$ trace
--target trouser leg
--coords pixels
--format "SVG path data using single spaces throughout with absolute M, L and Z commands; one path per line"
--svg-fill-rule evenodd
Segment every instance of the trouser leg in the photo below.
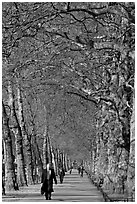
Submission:
M 51 192 L 49 192 L 48 197 L 50 201 L 51 199 Z
M 48 200 L 48 193 L 46 191 L 45 196 L 46 200 Z

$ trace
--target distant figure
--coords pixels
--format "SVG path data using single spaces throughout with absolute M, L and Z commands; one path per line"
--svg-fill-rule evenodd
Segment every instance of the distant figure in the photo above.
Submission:
M 60 170 L 59 171 L 60 183 L 63 183 L 63 180 L 65 175 L 65 171 L 63 167 L 58 169 Z
M 82 167 L 78 166 L 78 174 L 80 174 L 81 168 Z
M 82 166 L 81 165 L 80 172 L 81 177 L 83 177 L 83 175 L 84 167 Z
M 71 166 L 70 169 L 70 175 L 72 172 L 73 166 Z
M 43 169 L 41 181 L 42 186 L 41 187 L 41 194 L 43 195 L 45 193 L 46 200 L 51 200 L 51 193 L 54 192 L 53 187 L 53 178 L 55 182 L 55 184 L 57 184 L 57 180 L 55 174 L 53 166 L 53 164 L 49 164 L 48 162 L 46 169 Z

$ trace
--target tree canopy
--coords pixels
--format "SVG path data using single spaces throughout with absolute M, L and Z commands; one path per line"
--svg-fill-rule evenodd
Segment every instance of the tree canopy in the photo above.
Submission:
M 3 36 L 2 43 L 3 69 L 3 100 L 6 107 L 9 103 L 9 97 L 8 93 L 10 80 L 14 91 L 15 101 L 18 96 L 17 86 L 21 90 L 23 103 L 24 125 L 30 138 L 35 135 L 39 142 L 39 146 L 42 153 L 42 144 L 44 137 L 45 126 L 48 124 L 48 129 L 53 145 L 62 149 L 72 156 L 72 159 L 85 160 L 90 160 L 94 152 L 99 162 L 103 155 L 108 158 L 108 162 L 104 168 L 109 165 L 114 169 L 109 161 L 113 154 L 120 155 L 114 151 L 120 151 L 120 148 L 130 153 L 131 125 L 130 123 L 133 112 L 134 91 L 135 55 L 135 2 L 3 2 L 2 7 L 2 32 Z M 126 153 L 123 153 L 122 157 L 127 158 Z M 16 102 L 15 107 L 18 112 L 18 106 Z M 112 144 L 112 150 L 113 152 L 109 151 Z M 111 176 L 111 169 L 108 174 Z M 100 148 L 102 152 L 99 155 Z

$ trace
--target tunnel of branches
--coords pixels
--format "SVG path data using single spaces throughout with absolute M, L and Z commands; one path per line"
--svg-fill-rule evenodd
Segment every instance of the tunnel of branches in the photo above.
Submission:
M 28 3 L 12 2 L 6 2 L 2 4 L 2 74 L 2 152 L 4 187 L 6 190 L 15 189 L 18 187 L 37 183 L 39 179 L 35 176 L 40 175 L 42 169 L 46 164 L 46 157 L 54 161 L 56 173 L 57 175 L 59 166 L 62 164 L 67 172 L 74 160 L 78 166 L 81 162 L 94 181 L 98 182 L 103 178 L 102 190 L 114 193 L 125 194 L 130 196 L 134 196 L 135 190 L 134 179 L 135 173 L 134 148 L 135 144 L 134 127 L 134 93 L 135 29 L 135 6 L 133 2 L 83 2 L 45 2 L 32 2 Z

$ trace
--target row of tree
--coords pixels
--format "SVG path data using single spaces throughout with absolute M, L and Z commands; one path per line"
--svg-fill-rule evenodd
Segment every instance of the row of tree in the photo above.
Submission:
M 40 182 L 41 182 L 41 178 L 42 168 L 46 168 L 47 162 L 53 163 L 55 172 L 57 176 L 58 174 L 59 168 L 64 168 L 65 171 L 68 171 L 72 165 L 72 162 L 70 158 L 65 152 L 66 151 L 60 150 L 58 147 L 54 148 L 51 143 L 51 139 L 49 135 L 49 132 L 46 126 L 46 130 L 44 131 L 43 138 L 43 144 L 41 149 L 40 143 L 38 143 L 36 135 L 31 135 L 32 138 L 26 141 L 26 137 L 23 135 L 19 135 L 23 131 L 17 132 L 20 137 L 20 141 L 18 141 L 16 135 L 13 134 L 10 124 L 9 126 L 9 118 L 7 115 L 5 107 L 3 103 L 3 132 L 4 136 L 3 141 L 3 161 L 3 167 L 2 171 L 3 175 L 2 179 L 3 194 L 5 194 L 5 189 L 9 191 L 10 190 L 19 190 L 20 185 L 21 186 L 33 184 Z M 20 131 L 17 128 L 20 128 L 20 122 L 19 125 L 16 129 L 16 131 Z M 18 116 L 17 119 L 18 121 Z
M 17 163 L 21 162 L 17 170 L 18 176 L 21 179 L 20 175 L 25 173 L 22 161 L 26 160 L 26 168 L 30 176 L 32 173 L 31 167 L 34 155 L 30 152 L 31 146 L 36 153 L 36 157 L 42 155 L 42 146 L 46 144 L 46 134 L 50 131 L 50 137 L 54 147 L 58 145 L 72 156 L 76 155 L 77 158 L 87 160 L 87 167 L 98 181 L 100 176 L 104 178 L 103 189 L 109 189 L 113 192 L 134 194 L 134 94 L 134 65 L 135 57 L 134 53 L 135 39 L 135 4 L 132 2 L 76 2 L 43 2 L 28 3 L 11 2 L 7 3 L 3 3 L 3 106 L 3 138 L 5 138 L 6 144 L 12 147 L 9 153 L 12 155 L 12 151 L 16 152 L 16 157 Z M 16 147 L 10 143 L 14 140 Z M 25 156 L 23 156 L 23 149 L 25 149 Z M 40 161 L 44 161 L 44 154 Z M 25 178 L 22 183 L 26 183 Z

